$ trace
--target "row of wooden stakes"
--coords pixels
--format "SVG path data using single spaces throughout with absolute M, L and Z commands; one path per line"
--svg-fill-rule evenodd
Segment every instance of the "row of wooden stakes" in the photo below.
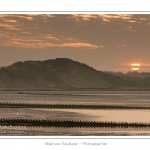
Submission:
M 24 103 L 0 103 L 0 108 L 65 108 L 69 109 L 67 108 L 74 109 L 150 109 L 150 106 L 131 106 L 115 105 L 83 105 L 79 104 L 81 105 L 75 104 L 40 104 Z
M 109 122 L 97 121 L 85 121 L 79 120 L 81 121 L 67 120 L 50 120 L 32 119 L 7 119 L 1 118 L 0 121 L 0 125 L 3 126 L 11 126 L 9 125 L 16 126 L 20 125 L 23 126 L 31 126 L 38 127 L 36 126 L 47 127 L 104 127 L 117 128 L 115 127 L 124 128 L 148 128 L 150 127 L 150 123 L 136 122 L 131 123 L 125 122 L 115 122 L 107 121 Z

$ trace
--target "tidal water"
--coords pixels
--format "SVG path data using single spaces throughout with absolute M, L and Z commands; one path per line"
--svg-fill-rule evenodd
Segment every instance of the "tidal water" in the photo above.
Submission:
M 22 103 L 26 103 L 51 104 L 81 104 L 92 105 L 96 104 L 101 105 L 119 105 L 138 106 L 150 106 L 150 92 L 148 91 L 26 91 L 22 92 L 14 91 L 12 92 L 8 91 L 0 91 L 0 102 Z
M 95 105 L 93 104 L 100 105 L 112 105 L 135 106 L 150 106 L 150 96 L 149 92 L 143 91 L 124 91 L 126 92 L 120 91 L 64 91 L 66 92 L 60 91 L 33 91 L 35 92 L 27 91 L 22 92 L 15 91 L 11 92 L 1 91 L 0 94 L 0 103 L 27 103 L 50 104 L 70 104 Z M 75 120 L 98 121 L 105 121 L 126 122 L 137 122 L 150 123 L 150 110 L 118 109 L 98 109 L 100 110 L 94 109 L 61 109 L 39 108 L 0 108 L 0 118 L 14 118 L 35 119 L 39 119 L 62 120 Z M 65 133 L 69 134 L 71 132 L 77 133 L 81 133 L 81 134 L 86 132 L 86 134 L 102 132 L 112 132 L 112 129 L 106 129 L 102 128 L 102 129 L 97 128 L 93 129 L 86 129 L 88 128 L 83 129 L 75 128 L 76 129 L 67 128 Z M 52 128 L 46 131 L 57 133 L 63 133 L 64 129 L 62 128 Z M 149 129 L 139 129 L 135 131 L 145 134 L 150 133 Z M 127 129 L 115 129 L 114 132 L 122 132 Z M 133 133 L 134 129 L 129 129 L 127 133 Z M 36 129 L 37 132 L 42 131 L 37 129 Z M 42 129 L 43 131 L 46 129 Z

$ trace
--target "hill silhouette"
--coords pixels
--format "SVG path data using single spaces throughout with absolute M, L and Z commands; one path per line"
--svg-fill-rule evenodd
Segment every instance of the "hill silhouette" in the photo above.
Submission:
M 133 79 L 128 81 L 118 76 L 107 73 L 101 72 L 103 71 L 98 71 L 91 67 L 85 64 L 77 62 L 67 58 L 57 58 L 57 59 L 41 61 L 31 61 L 17 62 L 7 67 L 2 67 L 0 70 L 0 88 L 3 89 L 41 89 L 62 90 L 87 89 L 99 89 L 103 90 L 116 89 L 126 89 L 130 87 L 131 88 L 145 86 L 145 82 L 144 78 L 142 84 L 140 83 L 136 83 Z M 146 86 L 149 86 L 150 82 L 149 84 Z

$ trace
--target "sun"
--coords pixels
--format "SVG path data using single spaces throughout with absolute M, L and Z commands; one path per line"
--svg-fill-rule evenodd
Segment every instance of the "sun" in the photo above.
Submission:
M 133 68 L 130 68 L 134 71 L 136 71 L 140 69 L 140 64 L 138 63 L 132 63 L 131 66 Z

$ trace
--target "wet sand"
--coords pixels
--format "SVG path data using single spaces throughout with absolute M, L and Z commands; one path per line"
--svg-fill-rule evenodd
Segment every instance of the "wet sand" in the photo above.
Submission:
M 23 129 L 17 130 L 19 129 L 1 129 L 0 131 L 0 135 L 5 136 L 150 136 L 150 130 L 148 129 L 135 129 L 127 128 L 129 129 L 121 128 L 114 129 L 108 128 L 53 128 L 39 127 L 35 128 L 31 127 L 26 127 L 28 128 L 21 130 Z

